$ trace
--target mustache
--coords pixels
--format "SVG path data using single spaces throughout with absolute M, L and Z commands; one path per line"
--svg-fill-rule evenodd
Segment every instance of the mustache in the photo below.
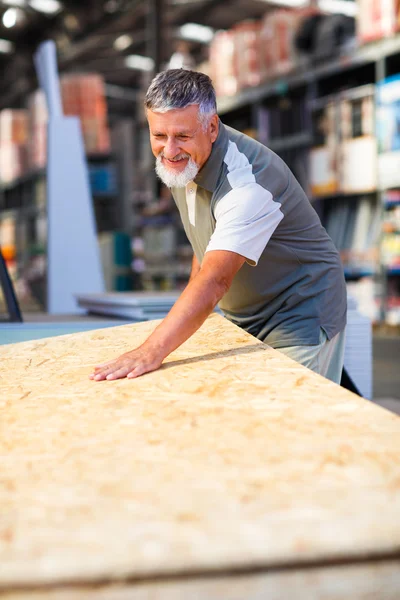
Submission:
M 190 159 L 190 155 L 186 153 L 181 153 L 177 155 L 172 159 L 168 159 L 171 160 L 176 161 L 187 158 Z M 166 158 L 165 157 L 163 150 L 157 157 L 157 160 L 161 160 L 162 158 Z

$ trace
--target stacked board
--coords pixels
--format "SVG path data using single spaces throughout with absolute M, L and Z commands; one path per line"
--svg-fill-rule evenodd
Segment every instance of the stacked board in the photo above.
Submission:
M 111 316 L 138 321 L 145 321 L 164 318 L 178 298 L 181 292 L 107 292 L 109 293 L 91 294 L 80 294 L 76 296 L 77 304 L 89 313 Z

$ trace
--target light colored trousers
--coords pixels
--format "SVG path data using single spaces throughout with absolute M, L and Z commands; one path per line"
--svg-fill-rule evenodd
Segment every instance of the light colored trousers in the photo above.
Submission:
M 339 333 L 330 340 L 328 340 L 326 335 L 322 328 L 320 330 L 320 339 L 319 344 L 308 346 L 290 346 L 282 348 L 278 348 L 277 350 L 315 372 L 336 383 L 340 384 L 344 360 L 345 342 L 345 330 Z

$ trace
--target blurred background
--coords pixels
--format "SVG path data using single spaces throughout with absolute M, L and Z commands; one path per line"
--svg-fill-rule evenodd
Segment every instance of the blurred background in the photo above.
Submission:
M 84 0 L 0 0 L 0 245 L 24 315 L 48 312 L 48 223 L 46 179 L 48 111 L 43 91 L 39 89 L 33 56 L 42 41 L 55 40 L 64 114 L 80 117 L 105 292 L 179 292 L 188 280 L 192 253 L 168 190 L 156 180 L 142 105 L 145 92 L 154 74 L 169 67 L 195 69 L 211 75 L 217 92 L 219 113 L 223 122 L 263 142 L 284 159 L 302 185 L 341 254 L 349 291 L 361 314 L 374 325 L 376 380 L 382 384 L 380 396 L 400 394 L 396 363 L 400 353 L 400 8 L 398 0 Z M 395 382 L 390 390 L 384 388 L 389 376 L 383 371 L 392 360 Z M 5 301 L 0 292 L 0 313 L 5 311 Z M 66 245 L 76 243 L 73 234 Z

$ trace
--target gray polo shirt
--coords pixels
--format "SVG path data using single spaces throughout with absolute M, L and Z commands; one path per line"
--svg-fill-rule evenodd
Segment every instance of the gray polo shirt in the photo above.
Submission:
M 320 222 L 319 218 L 299 184 L 285 163 L 272 151 L 258 142 L 220 122 L 220 128 L 210 156 L 195 180 L 183 188 L 171 189 L 187 235 L 200 264 L 206 252 L 214 250 L 230 250 L 246 257 L 246 262 L 235 276 L 232 285 L 219 304 L 225 316 L 234 323 L 275 348 L 296 345 L 314 345 L 319 343 L 320 327 L 324 330 L 329 339 L 344 329 L 346 322 L 346 291 L 342 265 L 336 248 Z

